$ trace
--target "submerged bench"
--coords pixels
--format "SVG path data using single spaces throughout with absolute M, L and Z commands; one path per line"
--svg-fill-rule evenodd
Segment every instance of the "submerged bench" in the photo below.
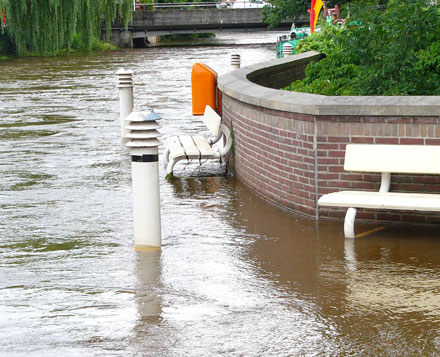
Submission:
M 409 193 L 389 192 L 391 181 L 391 173 L 418 174 L 440 174 L 440 146 L 404 145 L 381 145 L 359 144 L 349 144 L 346 148 L 344 169 L 348 171 L 381 173 L 381 184 L 379 192 L 359 191 L 342 191 L 323 195 L 318 201 L 318 206 L 343 207 L 348 207 L 344 223 L 344 234 L 346 238 L 355 238 L 354 229 L 354 222 L 358 208 L 369 209 L 423 211 L 440 212 L 440 194 L 418 193 Z
M 167 163 L 167 176 L 173 174 L 174 165 L 181 160 L 185 160 L 220 159 L 226 156 L 232 148 L 232 138 L 229 130 L 225 125 L 221 123 L 221 118 L 211 107 L 207 105 L 202 120 L 214 138 L 208 139 L 201 135 L 191 136 L 174 136 L 167 139 L 167 148 L 165 152 L 165 159 Z M 212 147 L 224 136 L 224 144 L 223 148 Z

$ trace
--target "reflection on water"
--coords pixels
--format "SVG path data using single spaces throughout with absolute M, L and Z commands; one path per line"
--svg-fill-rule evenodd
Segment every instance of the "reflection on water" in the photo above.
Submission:
M 161 167 L 163 250 L 135 252 L 132 247 L 131 174 L 127 152 L 120 144 L 119 108 L 115 71 L 121 67 L 131 67 L 135 73 L 135 107 L 152 106 L 162 117 L 162 135 L 204 131 L 200 118 L 191 117 L 190 73 L 194 61 L 204 62 L 222 74 L 229 70 L 230 53 L 239 52 L 244 65 L 274 58 L 274 46 L 260 44 L 278 36 L 257 34 L 253 45 L 237 46 L 158 48 L 44 59 L 21 59 L 2 61 L 2 85 L 0 89 L 0 272 L 0 355 L 120 355 L 178 356 L 401 355 L 438 355 L 440 351 L 440 266 L 438 233 L 429 229 L 390 227 L 358 240 L 343 240 L 342 222 L 316 222 L 289 214 L 264 202 L 232 177 L 223 177 L 224 167 L 212 162 L 175 167 L 180 178 L 170 182 L 164 181 L 165 169 Z

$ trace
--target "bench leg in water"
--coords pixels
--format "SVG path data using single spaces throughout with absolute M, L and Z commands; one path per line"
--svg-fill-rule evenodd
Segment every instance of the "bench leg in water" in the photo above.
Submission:
M 170 158 L 167 164 L 166 175 L 168 178 L 170 174 L 172 177 L 174 166 L 179 161 L 172 158 Z
M 345 216 L 344 225 L 344 232 L 345 238 L 355 238 L 354 227 L 354 222 L 356 217 L 357 209 L 355 208 L 348 208 L 348 209 Z

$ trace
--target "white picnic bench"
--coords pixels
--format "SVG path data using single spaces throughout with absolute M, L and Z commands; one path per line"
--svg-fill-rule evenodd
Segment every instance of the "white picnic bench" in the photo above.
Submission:
M 211 107 L 207 105 L 202 120 L 213 137 L 208 139 L 201 135 L 191 136 L 187 135 L 181 136 L 173 136 L 167 139 L 167 148 L 165 152 L 165 159 L 167 163 L 167 176 L 173 173 L 174 164 L 182 160 L 188 160 L 219 159 L 223 158 L 228 154 L 232 147 L 232 138 L 229 130 L 225 125 L 221 123 L 221 118 Z M 212 147 L 224 136 L 224 144 L 222 148 L 216 147 Z
M 391 173 L 420 174 L 440 174 L 440 146 L 408 145 L 383 145 L 361 144 L 349 144 L 346 148 L 344 169 L 348 171 L 381 173 L 381 184 L 379 192 L 361 191 L 344 191 L 331 193 L 323 195 L 318 201 L 318 206 L 341 207 L 347 207 L 344 225 L 344 234 L 346 238 L 355 238 L 354 229 L 354 222 L 358 208 L 371 209 L 399 210 L 440 212 L 440 194 L 420 193 L 389 192 L 391 181 Z

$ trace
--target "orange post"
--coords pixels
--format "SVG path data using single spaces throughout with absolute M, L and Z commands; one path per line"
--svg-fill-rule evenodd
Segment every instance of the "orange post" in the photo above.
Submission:
M 193 115 L 203 115 L 205 110 L 206 105 L 208 105 L 213 109 L 217 111 L 217 106 L 218 104 L 216 99 L 217 89 L 217 73 L 208 66 L 204 64 L 200 63 L 194 63 L 192 70 L 192 109 Z

